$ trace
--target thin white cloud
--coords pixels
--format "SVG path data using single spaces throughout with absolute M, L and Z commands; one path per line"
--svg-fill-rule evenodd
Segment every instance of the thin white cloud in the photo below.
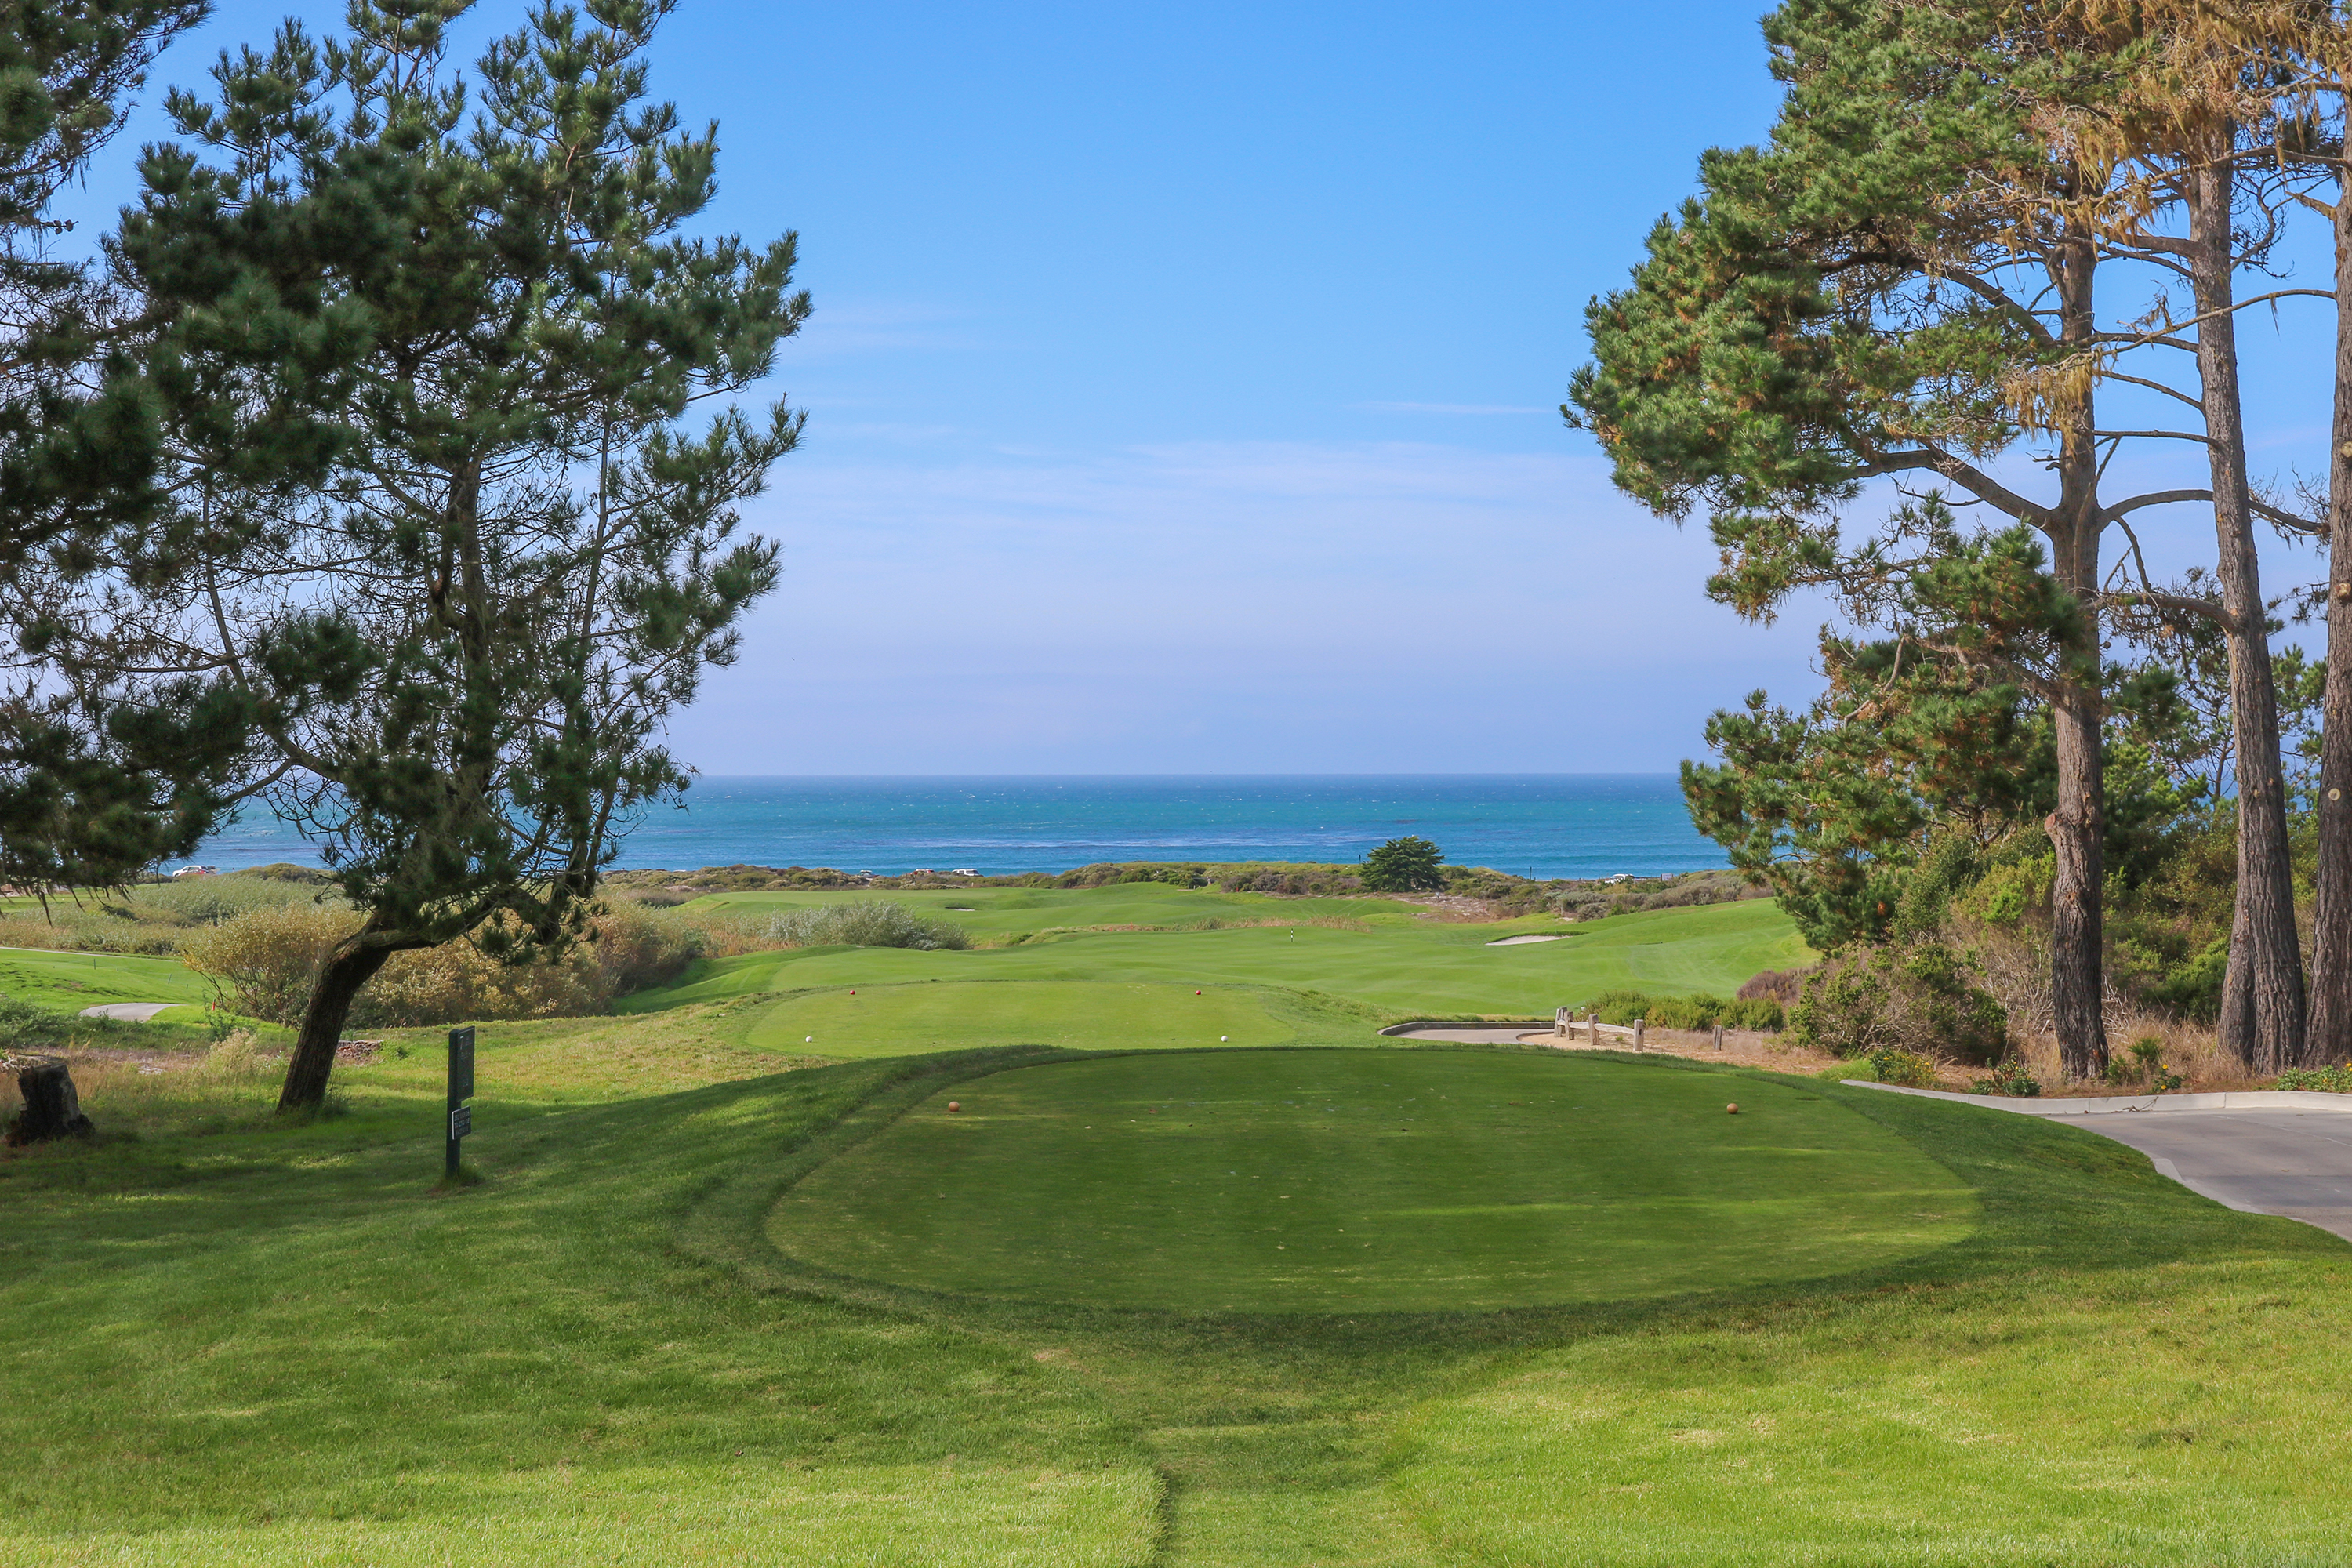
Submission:
M 1349 405 L 1354 408 L 1368 411 L 1409 414 L 1429 414 L 1449 416 L 1523 416 L 1557 414 L 1557 408 L 1537 405 L 1483 405 L 1414 402 L 1370 402 Z
M 715 675 L 675 736 L 681 753 L 712 773 L 825 772 L 1643 771 L 1697 753 L 1706 716 L 1761 684 L 1792 698 L 1811 691 L 1811 616 L 1800 605 L 1776 629 L 1748 627 L 1702 593 L 1716 553 L 1702 529 L 1678 530 L 1617 497 L 1599 459 L 1561 451 L 1495 454 L 1434 443 L 1190 443 L 1099 454 L 973 454 L 933 466 L 807 450 L 787 460 L 748 521 L 784 544 L 785 584 L 750 627 L 740 666 Z

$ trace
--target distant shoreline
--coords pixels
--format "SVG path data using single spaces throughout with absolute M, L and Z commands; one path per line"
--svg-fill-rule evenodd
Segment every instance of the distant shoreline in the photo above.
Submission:
M 824 867 L 888 876 L 961 868 L 998 876 L 1115 862 L 1348 864 L 1389 837 L 1413 833 L 1437 841 L 1451 861 L 1542 881 L 1674 874 L 1725 868 L 1722 850 L 1693 829 L 1675 774 L 1611 774 L 702 776 L 678 807 L 649 810 L 624 837 L 616 871 L 730 866 Z M 190 860 L 226 870 L 276 862 L 318 863 L 312 846 L 265 816 L 240 824 L 209 840 Z

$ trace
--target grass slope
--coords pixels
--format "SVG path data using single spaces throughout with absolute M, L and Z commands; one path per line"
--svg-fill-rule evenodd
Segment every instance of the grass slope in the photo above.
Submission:
M 1249 1051 L 1122 1058 L 1028 1068 L 929 1096 L 881 1134 L 804 1180 L 777 1210 L 768 1234 L 784 1252 L 845 1274 L 972 1295 L 1186 1310 L 1441 1311 L 1650 1297 L 1843 1272 L 1953 1243 L 1973 1226 L 1975 1198 L 1911 1146 L 1832 1100 L 1780 1084 L 1755 1083 L 1732 1118 L 1717 1079 L 1571 1058 L 1391 1051 Z
M 1189 988 L 1163 984 L 1014 980 L 949 984 L 924 982 L 814 991 L 766 1009 L 746 1031 L 747 1045 L 845 1059 L 918 1054 L 950 1048 L 1032 1044 L 1073 1047 L 1286 1044 L 1299 1037 L 1299 1025 L 1269 1013 L 1267 996 L 1248 990 Z
M 1563 930 L 1556 920 L 1455 925 L 1381 914 L 1351 929 L 1328 925 L 1055 931 L 1013 946 L 961 952 L 829 947 L 751 954 L 700 965 L 677 985 L 628 998 L 625 1009 L 648 1012 L 684 1004 L 786 992 L 753 1033 L 761 1042 L 847 1057 L 993 1043 L 1040 1042 L 1088 1047 L 1210 1045 L 1222 1034 L 1236 1044 L 1362 1040 L 1382 1023 L 1420 1016 L 1541 1016 L 1612 988 L 1728 994 L 1759 970 L 1801 964 L 1809 955 L 1790 921 L 1770 902 L 1750 901 L 1623 916 L 1576 925 L 1562 941 L 1496 947 L 1499 935 Z M 1217 895 L 1114 889 L 1106 909 L 1129 913 Z M 1096 893 L 1061 893 L 1064 910 Z M 1286 1030 L 1267 1033 L 1268 1013 Z
M 1899 1144 L 1974 1194 L 1975 1227 L 1939 1247 L 1824 1277 L 1486 1312 L 1189 1315 L 959 1298 L 814 1275 L 769 1238 L 779 1199 L 885 1142 L 944 1089 L 986 1100 L 1023 1053 L 868 1061 L 690 1088 L 774 1060 L 739 1043 L 746 1005 L 633 1019 L 485 1029 L 476 1188 L 436 1197 L 439 1052 L 425 1043 L 340 1075 L 352 1113 L 303 1127 L 271 1124 L 268 1083 L 184 1082 L 181 1131 L 160 1106 L 137 1140 L 0 1154 L 0 1307 L 12 1333 L 0 1370 L 1 1494 L 11 1563 L 879 1563 L 1050 1564 L 2259 1564 L 2337 1562 L 2352 1481 L 2333 1459 L 2351 1415 L 2339 1351 L 2352 1249 L 2308 1226 L 2224 1210 L 2160 1179 L 2133 1150 L 2037 1120 L 1687 1064 L 1533 1058 L 1629 1097 L 1811 1098 L 1860 1151 Z M 1412 1054 L 1468 1081 L 1496 1057 Z M 1126 1071 L 1182 1073 L 1201 1058 L 1161 1054 Z
M 93 1005 L 121 1002 L 164 1002 L 200 1007 L 211 997 L 208 984 L 176 959 L 112 954 L 0 948 L 0 992 L 61 1011 L 76 1012 Z

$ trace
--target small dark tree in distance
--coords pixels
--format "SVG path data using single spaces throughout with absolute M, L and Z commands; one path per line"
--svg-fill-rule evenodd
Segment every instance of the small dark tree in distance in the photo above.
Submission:
M 1441 889 L 1444 884 L 1443 870 L 1444 856 L 1434 843 L 1415 835 L 1389 840 L 1367 852 L 1360 879 L 1364 889 L 1376 891 L 1416 891 Z

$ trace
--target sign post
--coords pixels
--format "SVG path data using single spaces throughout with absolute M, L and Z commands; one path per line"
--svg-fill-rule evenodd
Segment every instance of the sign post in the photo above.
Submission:
M 464 1103 L 474 1092 L 475 1027 L 467 1026 L 449 1031 L 446 1175 L 453 1180 L 458 1174 L 460 1161 L 460 1140 L 471 1131 L 471 1108 Z

